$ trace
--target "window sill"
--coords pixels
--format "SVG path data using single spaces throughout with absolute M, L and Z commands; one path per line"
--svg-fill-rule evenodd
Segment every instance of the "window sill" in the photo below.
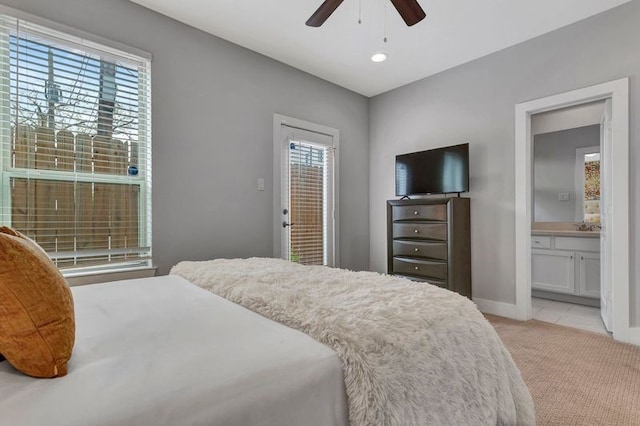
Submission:
M 153 266 L 139 266 L 135 267 L 125 268 L 111 270 L 74 272 L 62 273 L 70 287 L 95 284 L 113 281 L 153 277 L 156 273 L 157 267 Z

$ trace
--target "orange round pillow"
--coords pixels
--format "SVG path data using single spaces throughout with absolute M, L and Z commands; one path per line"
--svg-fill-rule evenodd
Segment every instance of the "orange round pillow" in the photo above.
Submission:
M 71 356 L 75 338 L 75 324 L 72 294 L 64 278 L 51 260 L 39 246 L 18 232 L 6 227 L 0 227 L 0 352 L 13 367 L 26 374 L 35 377 L 48 378 L 67 375 L 67 363 Z

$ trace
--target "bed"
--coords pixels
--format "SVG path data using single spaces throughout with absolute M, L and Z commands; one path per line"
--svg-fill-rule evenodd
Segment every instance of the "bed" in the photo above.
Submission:
M 41 381 L 18 374 L 7 362 L 0 363 L 0 424 L 21 425 L 333 425 L 484 425 L 535 424 L 532 400 L 518 371 L 493 329 L 469 300 L 438 287 L 368 272 L 353 272 L 321 267 L 306 267 L 274 259 L 217 260 L 208 262 L 181 262 L 166 276 L 73 288 L 76 311 L 76 342 L 67 377 Z
M 0 363 L 0 425 L 22 426 L 173 425 L 220 425 L 237 426 L 264 425 L 347 425 L 346 401 L 341 363 L 335 352 L 304 334 L 276 323 L 197 287 L 180 277 L 173 275 L 153 278 L 114 282 L 73 288 L 76 311 L 76 343 L 67 376 L 54 379 L 35 379 L 18 373 L 6 361 Z

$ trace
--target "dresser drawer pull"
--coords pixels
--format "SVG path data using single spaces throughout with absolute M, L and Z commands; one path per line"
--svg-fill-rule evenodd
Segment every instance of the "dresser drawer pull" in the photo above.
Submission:
M 419 252 L 420 251 L 419 248 L 415 247 L 417 248 L 414 248 L 414 252 Z
M 414 211 L 414 215 L 418 215 L 420 213 L 418 211 Z
M 414 269 L 417 271 L 419 270 L 419 267 L 417 266 L 416 265 Z
M 418 234 L 419 232 L 418 228 L 417 230 L 416 228 L 414 231 L 415 234 Z

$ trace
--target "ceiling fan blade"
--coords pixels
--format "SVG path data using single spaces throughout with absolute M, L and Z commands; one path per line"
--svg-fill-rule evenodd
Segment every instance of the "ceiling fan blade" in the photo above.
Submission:
M 326 0 L 306 22 L 306 26 L 316 27 L 320 27 L 331 15 L 344 0 Z
M 426 16 L 426 14 L 416 0 L 391 0 L 394 6 L 405 22 L 408 26 L 412 26 L 423 20 Z

